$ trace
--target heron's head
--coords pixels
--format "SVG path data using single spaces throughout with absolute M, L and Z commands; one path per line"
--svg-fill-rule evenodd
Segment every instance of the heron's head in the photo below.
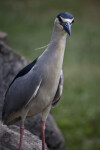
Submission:
M 63 12 L 59 14 L 58 14 L 55 20 L 55 23 L 58 28 L 58 29 L 62 31 L 62 30 L 66 32 L 70 35 L 71 35 L 71 26 L 74 21 L 74 17 L 69 13 L 67 12 Z

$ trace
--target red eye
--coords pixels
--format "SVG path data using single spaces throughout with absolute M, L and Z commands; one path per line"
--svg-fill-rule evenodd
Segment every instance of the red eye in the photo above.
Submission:
M 74 23 L 74 19 L 73 18 L 72 23 Z
M 61 18 L 59 16 L 58 18 L 60 23 L 63 22 Z

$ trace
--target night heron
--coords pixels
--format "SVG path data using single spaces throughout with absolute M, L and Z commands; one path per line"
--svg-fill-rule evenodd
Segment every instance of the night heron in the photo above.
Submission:
M 42 142 L 42 150 L 45 150 L 45 122 L 52 106 L 55 106 L 59 101 L 62 94 L 63 84 L 63 74 L 62 67 L 65 48 L 66 42 L 66 38 L 67 34 L 71 35 L 71 26 L 74 21 L 74 17 L 69 13 L 65 12 L 61 12 L 63 13 L 58 14 L 56 18 L 54 23 L 54 27 L 52 35 L 51 40 L 47 48 L 43 53 L 43 54 L 36 59 L 31 63 L 28 65 L 18 73 L 11 83 L 6 93 L 4 103 L 2 117 L 4 124 L 5 124 L 9 125 L 14 123 L 21 119 L 21 123 L 20 142 L 20 150 L 22 150 L 22 143 L 24 128 L 24 124 L 25 118 L 33 116 L 39 113 L 42 113 L 42 122 L 41 126 Z

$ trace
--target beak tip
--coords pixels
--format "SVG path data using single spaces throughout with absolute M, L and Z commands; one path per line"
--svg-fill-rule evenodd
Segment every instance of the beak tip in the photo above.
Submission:
M 71 29 L 67 29 L 67 32 L 70 37 L 71 37 Z
M 71 35 L 71 24 L 68 22 L 67 21 L 64 25 L 65 32 L 66 31 L 69 35 L 70 37 Z
M 71 38 L 71 32 L 68 33 Z

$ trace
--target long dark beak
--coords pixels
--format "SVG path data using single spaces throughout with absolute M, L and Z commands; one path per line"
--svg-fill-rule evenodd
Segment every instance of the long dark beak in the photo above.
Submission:
M 69 35 L 70 37 L 71 35 L 71 24 L 68 22 L 62 22 L 62 25 L 64 29 Z

